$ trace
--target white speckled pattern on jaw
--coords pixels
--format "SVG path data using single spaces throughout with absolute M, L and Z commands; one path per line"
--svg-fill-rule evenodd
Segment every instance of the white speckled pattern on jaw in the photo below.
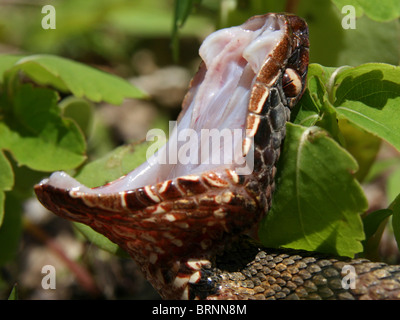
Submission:
M 186 141 L 173 145 L 182 129 L 192 128 L 199 133 L 201 129 L 217 129 L 221 130 L 225 128 L 244 130 L 249 99 L 255 76 L 262 66 L 266 58 L 283 36 L 284 32 L 284 26 L 282 21 L 278 21 L 274 15 L 265 20 L 255 19 L 244 25 L 220 30 L 207 37 L 200 48 L 200 55 L 205 63 L 207 70 L 203 80 L 189 90 L 188 96 L 193 95 L 184 113 L 166 145 L 159 150 L 158 154 L 166 152 L 171 148 L 177 150 Z M 84 186 L 63 172 L 54 173 L 48 180 L 43 182 L 62 189 L 73 189 L 80 192 L 103 194 L 116 193 L 152 184 L 192 173 L 200 173 L 214 168 L 210 159 L 201 159 L 202 163 L 195 163 L 199 156 L 195 154 L 188 165 L 172 164 L 159 164 L 156 160 L 156 154 L 143 164 L 121 179 L 102 187 L 91 189 Z M 220 163 L 228 163 L 219 167 L 234 169 L 234 164 L 229 164 L 230 161 L 222 151 Z M 242 147 L 242 140 L 233 147 L 237 150 Z M 249 145 L 245 144 L 246 150 L 249 150 Z M 210 148 L 207 144 L 202 148 Z M 210 141 L 204 141 L 205 145 Z

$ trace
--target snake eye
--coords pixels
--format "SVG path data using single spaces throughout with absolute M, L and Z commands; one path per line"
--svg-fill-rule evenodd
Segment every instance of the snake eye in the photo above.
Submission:
M 301 79 L 299 75 L 294 69 L 288 68 L 287 68 L 283 76 L 282 81 L 282 87 L 287 98 L 291 98 L 295 97 L 301 93 L 302 89 L 302 84 Z

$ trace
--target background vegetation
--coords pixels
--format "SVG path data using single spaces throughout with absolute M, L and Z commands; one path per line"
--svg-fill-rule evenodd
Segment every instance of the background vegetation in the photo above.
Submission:
M 260 238 L 267 245 L 300 248 L 350 256 L 357 254 L 392 263 L 400 263 L 398 251 L 393 235 L 400 232 L 400 133 L 400 70 L 399 24 L 400 8 L 398 1 L 328 0 L 275 1 L 259 0 L 136 0 L 64 1 L 0 1 L 0 174 L 0 297 L 7 299 L 15 282 L 19 284 L 19 296 L 24 299 L 61 298 L 153 298 L 157 296 L 141 277 L 134 264 L 120 253 L 115 245 L 82 225 L 72 225 L 43 210 L 33 196 L 32 186 L 54 170 L 66 170 L 88 185 L 96 186 L 116 178 L 132 169 L 144 159 L 145 145 L 138 144 L 150 128 L 157 126 L 165 129 L 169 119 L 175 120 L 186 87 L 199 62 L 197 51 L 204 37 L 216 29 L 240 24 L 252 15 L 283 11 L 294 12 L 307 20 L 310 29 L 311 61 L 307 92 L 294 113 L 282 155 L 273 209 L 260 227 Z M 46 264 L 56 265 L 58 290 L 43 290 L 41 286 L 41 267 Z M 45 30 L 41 28 L 42 6 L 52 4 L 56 9 L 56 30 Z M 345 15 L 340 9 L 349 4 L 355 6 L 357 15 L 356 29 L 343 29 L 341 22 Z

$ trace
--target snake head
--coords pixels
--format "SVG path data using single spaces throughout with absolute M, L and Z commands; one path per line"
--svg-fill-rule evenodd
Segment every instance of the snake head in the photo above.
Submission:
M 301 97 L 306 87 L 306 82 L 309 59 L 309 46 L 308 27 L 304 20 L 295 15 L 288 15 L 287 18 L 289 25 L 292 31 L 292 52 L 287 62 L 285 72 L 282 79 L 282 87 L 288 100 L 289 107 L 293 107 Z
M 275 165 L 279 157 L 280 147 L 285 135 L 285 123 L 289 118 L 291 106 L 299 99 L 304 90 L 308 59 L 308 34 L 305 22 L 298 17 L 279 14 L 269 14 L 251 18 L 243 25 L 217 31 L 209 36 L 202 45 L 199 52 L 203 62 L 192 81 L 176 126 L 167 144 L 143 164 L 125 176 L 104 186 L 88 188 L 63 172 L 56 172 L 35 186 L 36 195 L 43 205 L 61 217 L 86 224 L 104 235 L 127 251 L 138 263 L 147 277 L 163 297 L 188 297 L 186 283 L 201 281 L 199 269 L 231 239 L 255 226 L 269 208 L 274 185 Z M 187 164 L 157 161 L 185 145 L 178 137 L 183 130 L 191 130 L 199 139 L 199 150 L 206 148 L 208 152 L 191 155 Z M 212 130 L 226 133 L 239 131 L 241 138 L 230 143 L 232 152 L 228 153 L 225 145 L 209 152 L 210 140 L 202 139 L 202 130 Z M 253 155 L 250 173 L 240 173 L 240 165 L 247 162 L 249 154 Z

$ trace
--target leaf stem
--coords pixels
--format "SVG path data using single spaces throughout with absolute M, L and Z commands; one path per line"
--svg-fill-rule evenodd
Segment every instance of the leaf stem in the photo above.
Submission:
M 24 229 L 37 239 L 43 243 L 63 261 L 71 272 L 74 274 L 77 280 L 80 284 L 84 290 L 94 297 L 100 296 L 100 291 L 95 282 L 93 278 L 87 270 L 83 267 L 70 259 L 56 241 L 49 236 L 45 231 L 38 226 L 33 223 L 28 219 L 24 217 L 23 221 Z

